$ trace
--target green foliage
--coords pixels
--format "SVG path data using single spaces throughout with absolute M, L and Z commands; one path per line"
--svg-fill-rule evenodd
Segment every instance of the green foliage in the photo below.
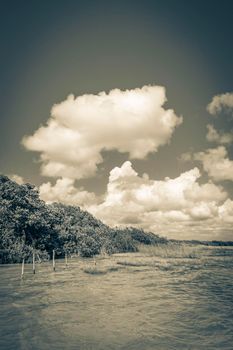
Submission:
M 40 200 L 38 190 L 35 186 L 28 184 L 19 185 L 5 176 L 0 176 L 0 263 L 9 263 L 20 262 L 23 258 L 30 259 L 33 249 L 41 259 L 47 258 L 52 255 L 52 250 L 56 249 L 56 254 L 62 257 L 66 254 L 71 254 L 75 253 L 85 257 L 91 257 L 102 252 L 110 254 L 118 252 L 136 252 L 138 243 L 151 244 L 162 240 L 157 236 L 135 228 L 117 229 L 112 229 L 102 223 L 87 212 L 82 210 L 78 207 L 71 206 L 67 206 L 57 203 L 46 205 L 44 201 Z
M 114 253 L 117 252 L 135 252 L 137 251 L 137 247 L 136 243 L 132 238 L 127 229 L 112 229 L 110 233 L 111 237 L 111 240 L 110 240 L 113 254 Z
M 54 217 L 52 212 L 48 206 L 41 200 L 40 201 L 37 188 L 29 184 L 19 185 L 9 179 L 5 176 L 0 176 L 0 261 L 17 262 L 24 254 L 28 255 L 31 248 L 40 251 L 46 251 L 50 254 L 53 248 L 57 246 L 58 236 L 58 232 L 54 228 Z
M 145 232 L 144 230 L 132 227 L 125 229 L 125 233 L 128 233 L 132 239 L 139 243 L 141 243 L 147 245 L 152 245 L 160 243 L 166 243 L 168 239 L 164 238 L 160 237 L 160 236 L 149 232 Z
M 62 256 L 66 253 L 70 254 L 75 252 L 81 256 L 90 257 L 99 253 L 102 247 L 107 239 L 109 228 L 100 221 L 96 219 L 90 214 L 88 212 L 82 211 L 79 207 L 67 206 L 57 203 L 50 205 L 50 206 L 57 218 L 57 224 L 55 225 L 56 229 L 59 233 L 59 252 Z

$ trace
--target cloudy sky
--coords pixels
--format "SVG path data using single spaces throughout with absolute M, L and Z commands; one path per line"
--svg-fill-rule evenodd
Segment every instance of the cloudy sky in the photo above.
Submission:
M 232 23 L 233 3 L 229 1 L 137 1 L 59 1 L 10 1 L 1 3 L 1 95 L 1 135 L 0 139 L 1 171 L 19 183 L 26 181 L 36 184 L 39 188 L 41 198 L 48 202 L 59 201 L 67 204 L 78 205 L 88 210 L 109 225 L 131 225 L 141 227 L 171 238 L 194 239 L 233 239 L 233 70 Z

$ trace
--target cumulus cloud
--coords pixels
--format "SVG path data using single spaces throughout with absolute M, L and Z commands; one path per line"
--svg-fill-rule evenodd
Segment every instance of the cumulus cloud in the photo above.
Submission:
M 117 89 L 112 90 L 108 93 L 102 92 L 96 95 L 88 94 L 76 97 L 71 95 L 64 101 L 53 106 L 47 125 L 41 127 L 31 136 L 24 137 L 22 142 L 26 149 L 40 153 L 42 175 L 53 177 L 61 177 L 77 179 L 93 176 L 97 169 L 98 164 L 103 163 L 102 151 L 116 150 L 122 153 L 129 152 L 129 159 L 143 159 L 151 152 L 156 152 L 160 146 L 167 144 L 170 140 L 175 128 L 182 123 L 182 118 L 177 116 L 172 109 L 165 109 L 163 106 L 166 101 L 165 88 L 160 86 L 144 86 L 144 87 L 124 91 Z
M 223 93 L 225 94 L 220 94 L 213 97 L 211 102 L 208 104 L 207 109 L 207 110 L 210 114 L 215 115 L 223 110 L 230 111 L 232 111 L 233 107 L 233 93 Z
M 219 209 L 219 215 L 223 221 L 230 222 L 228 223 L 233 223 L 233 201 L 229 199 L 227 199 L 224 203 Z
M 207 126 L 207 133 L 206 137 L 209 142 L 213 142 L 221 144 L 229 144 L 233 142 L 233 133 L 231 132 L 229 133 L 219 132 L 215 129 L 213 125 L 209 124 Z
M 233 161 L 228 158 L 227 150 L 224 146 L 220 146 L 218 147 L 213 149 L 209 149 L 203 152 L 199 152 L 194 154 L 193 159 L 201 162 L 203 166 L 203 168 L 213 180 L 218 181 L 229 180 L 233 181 Z
M 55 185 L 52 185 L 50 182 L 42 184 L 39 188 L 40 198 L 46 202 L 49 203 L 55 202 L 59 202 L 63 203 L 67 205 L 77 205 L 85 209 L 97 202 L 96 201 L 96 197 L 94 193 L 91 193 L 75 186 L 75 180 L 66 178 L 63 178 L 56 181 Z
M 108 186 L 104 201 L 97 205 L 90 206 L 89 210 L 100 219 L 112 226 L 117 225 L 132 225 L 140 227 L 172 237 L 176 237 L 197 238 L 201 239 L 200 232 L 205 231 L 205 238 L 213 238 L 214 234 L 214 228 L 217 222 L 223 228 L 228 229 L 228 224 L 233 214 L 233 207 L 232 202 L 227 198 L 227 194 L 222 187 L 216 185 L 211 182 L 200 184 L 198 181 L 201 175 L 199 169 L 195 168 L 183 173 L 175 179 L 166 178 L 162 181 L 151 180 L 147 175 L 140 177 L 132 167 L 131 162 L 127 161 L 120 167 L 114 168 L 110 173 Z
M 14 181 L 20 185 L 24 184 L 25 183 L 25 179 L 22 177 L 16 174 L 9 174 L 8 177 L 13 181 Z

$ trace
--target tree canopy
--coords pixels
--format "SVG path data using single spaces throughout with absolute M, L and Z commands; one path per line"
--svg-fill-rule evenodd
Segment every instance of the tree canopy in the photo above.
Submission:
M 8 176 L 0 175 L 0 263 L 7 263 L 19 262 L 23 257 L 29 260 L 34 249 L 41 258 L 50 258 L 53 248 L 61 258 L 65 254 L 77 253 L 82 256 L 90 257 L 103 251 L 109 253 L 131 251 L 137 251 L 137 243 L 150 244 L 161 242 L 167 241 L 152 233 L 147 233 L 140 229 L 132 228 L 118 229 L 120 228 L 111 228 L 95 218 L 89 213 L 80 209 L 78 206 L 69 206 L 59 203 L 47 204 L 39 198 L 39 193 L 36 187 L 28 183 L 20 185 L 6 177 Z

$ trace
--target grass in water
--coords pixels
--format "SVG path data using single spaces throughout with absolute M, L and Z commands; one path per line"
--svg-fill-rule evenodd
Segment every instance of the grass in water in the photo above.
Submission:
M 139 261 L 139 262 L 122 261 L 118 261 L 117 264 L 119 265 L 128 266 L 139 267 L 144 266 L 148 266 L 148 263 L 144 263 Z
M 148 256 L 154 257 L 167 258 L 199 258 L 200 256 L 200 249 L 196 247 L 186 244 L 169 243 L 167 244 L 161 244 L 146 246 L 148 245 L 140 245 L 139 248 L 139 252 L 140 252 Z
M 88 268 L 84 268 L 83 271 L 86 273 L 94 275 L 106 274 L 107 272 L 107 270 L 102 269 L 95 267 L 86 267 Z
M 89 274 L 96 275 L 101 275 L 105 274 L 109 272 L 113 272 L 119 270 L 119 267 L 115 266 L 113 266 L 105 268 L 99 268 L 95 266 L 90 266 L 92 267 L 87 267 L 83 269 L 84 272 Z
M 121 268 L 126 267 L 144 267 L 149 266 L 153 267 L 158 268 L 170 269 L 170 263 L 168 267 L 166 263 L 165 266 L 160 259 L 167 259 L 171 258 L 176 259 L 192 259 L 201 257 L 201 251 L 200 247 L 186 244 L 168 243 L 169 244 L 146 245 L 139 245 L 139 253 L 143 253 L 143 256 L 140 255 L 140 257 L 136 255 L 134 256 L 130 255 L 130 256 L 123 260 L 123 259 L 116 261 L 117 266 L 110 266 L 106 267 L 94 266 L 87 267 L 83 269 L 84 272 L 89 274 L 96 275 L 107 274 L 105 273 L 116 271 Z

